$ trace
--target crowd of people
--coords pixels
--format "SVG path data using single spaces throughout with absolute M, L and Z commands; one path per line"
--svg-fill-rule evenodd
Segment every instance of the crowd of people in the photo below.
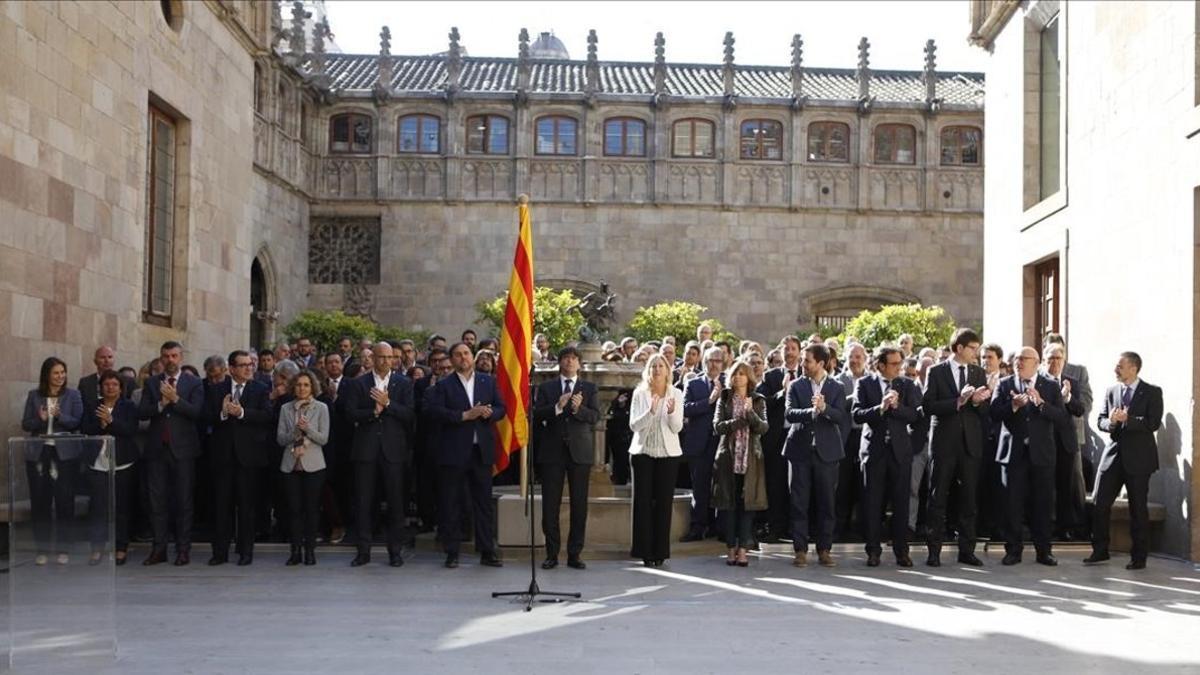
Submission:
M 533 391 L 533 475 L 542 488 L 546 570 L 559 565 L 559 515 L 564 487 L 569 490 L 568 566 L 582 570 L 595 425 L 605 419 L 606 457 L 614 484 L 632 483 L 632 557 L 659 567 L 670 557 L 673 500 L 680 488 L 692 491 L 685 542 L 718 537 L 727 545 L 726 564 L 745 567 L 760 542 L 793 544 L 795 566 L 807 566 L 810 543 L 820 566 L 834 566 L 833 541 L 863 540 L 867 566 L 878 566 L 887 540 L 899 566 L 911 567 L 910 542 L 925 541 L 928 566 L 940 566 L 943 540 L 955 539 L 960 564 L 982 565 L 974 550 L 979 537 L 1005 542 L 1004 566 L 1022 563 L 1024 541 L 1032 539 L 1037 563 L 1054 566 L 1053 540 L 1091 540 L 1090 565 L 1108 560 L 1110 508 L 1123 488 L 1130 499 L 1131 569 L 1144 568 L 1148 551 L 1148 483 L 1158 464 L 1154 435 L 1162 420 L 1162 390 L 1140 379 L 1141 357 L 1122 352 L 1097 417 L 1104 448 L 1092 454 L 1086 421 L 1094 404 L 1087 369 L 1067 361 L 1063 337 L 1050 333 L 1042 346 L 1006 351 L 968 329 L 958 330 L 949 344 L 918 349 L 910 335 L 869 349 L 854 339 L 786 336 L 776 346 L 716 340 L 705 323 L 677 353 L 674 337 L 640 344 L 632 337 L 604 345 L 604 359 L 641 365 L 640 384 L 617 392 L 603 412 L 598 387 L 582 378 L 580 354 L 572 344 L 552 353 L 544 334 L 533 340 L 535 367 L 551 371 Z M 175 566 L 190 564 L 194 529 L 211 541 L 210 565 L 229 563 L 231 543 L 239 565 L 252 565 L 256 541 L 289 541 L 288 565 L 315 565 L 318 542 L 354 544 L 353 567 L 369 564 L 376 534 L 386 542 L 387 564 L 400 568 L 418 533 L 436 531 L 448 567 L 458 567 L 461 542 L 471 539 L 483 565 L 500 567 L 492 486 L 516 481 L 516 464 L 496 475 L 495 423 L 506 415 L 494 374 L 499 343 L 467 329 L 453 346 L 436 334 L 424 344 L 342 339 L 323 356 L 307 337 L 266 351 L 242 350 L 203 359 L 203 373 L 186 364 L 183 345 L 170 341 L 142 368 L 116 367 L 111 347 L 95 350 L 95 371 L 70 388 L 64 361 L 50 356 L 42 365 L 38 387 L 27 394 L 22 426 L 35 438 L 25 456 L 38 565 L 69 563 L 76 492 L 92 495 L 86 529 L 94 565 L 110 550 L 118 565 L 125 565 L 131 540 L 149 540 L 145 566 L 167 562 L 172 540 Z M 115 541 L 107 541 L 108 474 L 113 474 Z M 78 440 L 77 434 L 114 438 L 105 448 Z

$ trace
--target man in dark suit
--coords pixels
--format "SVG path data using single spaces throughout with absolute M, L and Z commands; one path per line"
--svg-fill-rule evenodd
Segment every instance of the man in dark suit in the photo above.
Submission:
M 339 352 L 330 352 L 323 357 L 326 379 L 317 400 L 325 404 L 329 412 L 330 426 L 327 444 L 322 448 L 327 467 L 327 483 L 333 507 L 327 515 L 330 543 L 340 543 L 349 531 L 353 531 L 354 506 L 353 502 L 354 486 L 353 466 L 349 458 L 353 440 L 354 427 L 347 417 L 343 403 L 346 399 L 344 395 L 352 386 L 349 379 L 344 376 L 344 363 Z
M 542 481 L 542 526 L 545 539 L 546 558 L 542 565 L 544 570 L 557 567 L 560 542 L 559 514 L 565 477 L 570 486 L 570 528 L 567 546 L 568 566 L 582 570 L 587 566 L 581 559 L 587 518 L 589 474 L 594 461 L 594 426 L 600 416 L 594 384 L 579 379 L 580 357 L 575 347 L 565 347 L 558 352 L 559 377 L 541 384 L 536 390 L 532 412 L 539 444 L 537 459 Z
M 310 339 L 305 337 L 299 337 L 296 344 L 297 346 L 295 353 L 290 357 L 303 369 L 313 369 L 316 364 L 316 358 L 315 348 Z
M 990 405 L 990 416 L 1002 424 L 996 459 L 1002 470 L 1002 482 L 1005 487 L 1006 541 L 1002 565 L 1020 564 L 1023 546 L 1022 532 L 1027 498 L 1031 504 L 1030 523 L 1038 563 L 1050 566 L 1058 565 L 1051 551 L 1052 522 L 1054 503 L 1054 481 L 1056 457 L 1055 427 L 1067 418 L 1058 383 L 1038 374 L 1040 359 L 1034 347 L 1024 347 L 1017 356 L 1016 373 L 1000 380 Z
M 231 378 L 208 388 L 205 405 L 205 420 L 212 430 L 208 446 L 214 492 L 214 531 L 212 545 L 213 554 L 208 565 L 219 565 L 227 562 L 235 501 L 237 512 L 237 538 L 238 566 L 251 565 L 256 527 L 255 514 L 259 474 L 267 464 L 267 442 L 273 417 L 269 404 L 269 389 L 253 379 L 253 362 L 246 351 L 236 350 L 227 357 Z
M 885 505 L 889 497 L 892 505 L 891 527 L 892 545 L 897 564 L 902 567 L 912 567 L 907 532 L 913 449 L 910 427 L 920 421 L 921 392 L 915 383 L 900 376 L 904 359 L 899 349 L 881 346 L 875 353 L 876 374 L 867 375 L 857 380 L 853 399 L 852 416 L 862 427 L 858 453 L 864 483 L 863 516 L 868 566 L 879 566 L 881 553 L 881 528 Z
M 702 540 L 712 528 L 714 521 L 713 515 L 709 507 L 712 490 L 712 474 L 719 437 L 714 431 L 713 420 L 716 403 L 724 386 L 722 372 L 725 365 L 725 355 L 722 349 L 713 346 L 704 353 L 705 375 L 693 379 L 686 385 L 683 412 L 685 420 L 682 441 L 683 456 L 687 459 L 691 478 L 692 494 L 692 505 L 689 531 L 679 540 L 685 542 Z
M 1114 370 L 1119 382 L 1108 390 L 1098 419 L 1099 429 L 1111 435 L 1099 460 L 1096 489 L 1094 498 L 1092 554 L 1084 560 L 1085 565 L 1100 563 L 1109 560 L 1110 517 L 1112 505 L 1122 488 L 1126 490 L 1130 515 L 1131 561 L 1125 569 L 1138 570 L 1145 568 L 1149 545 L 1148 493 L 1150 475 L 1159 468 L 1157 443 L 1154 435 L 1161 426 L 1163 411 L 1162 389 L 1140 379 L 1142 359 L 1136 352 L 1123 352 Z
M 1081 458 L 1083 445 L 1080 439 L 1082 432 L 1083 420 L 1091 403 L 1090 387 L 1086 398 L 1082 395 L 1084 390 L 1078 380 L 1066 374 L 1065 349 L 1060 343 L 1047 342 L 1044 352 L 1045 376 L 1059 387 L 1067 416 L 1055 423 L 1056 454 L 1055 471 L 1056 529 L 1064 539 L 1088 539 L 1086 508 L 1087 491 Z
M 926 519 L 929 566 L 940 566 L 940 552 L 945 531 L 947 502 L 951 486 L 957 483 L 958 495 L 958 562 L 979 567 L 983 563 L 975 554 L 977 497 L 976 491 L 991 395 L 986 374 L 977 364 L 980 338 L 972 329 L 964 328 L 957 331 L 951 345 L 953 357 L 928 369 L 922 404 L 923 412 L 930 420 L 932 455 L 932 469 Z
M 115 370 L 115 355 L 113 349 L 107 346 L 101 346 L 95 351 L 93 361 L 97 371 L 80 379 L 77 387 L 81 395 L 85 414 L 89 414 L 95 411 L 99 404 L 100 396 L 98 379 L 100 374 L 108 370 Z M 121 398 L 130 399 L 135 386 L 134 380 L 124 376 L 120 376 L 122 388 Z
M 789 425 L 784 421 L 787 393 L 792 383 L 802 376 L 801 365 L 801 344 L 798 337 L 790 335 L 783 339 L 783 365 L 768 371 L 756 391 L 765 397 L 767 402 L 767 416 L 769 427 L 762 440 L 764 459 L 764 478 L 766 485 L 768 506 L 767 513 L 767 536 L 762 540 L 766 543 L 779 543 L 785 539 L 791 539 L 790 497 L 788 479 L 788 462 L 783 453 L 784 442 Z
M 405 376 L 392 371 L 393 350 L 387 342 L 378 342 L 372 350 L 372 371 L 359 376 L 346 386 L 344 407 L 347 417 L 356 426 L 350 459 L 355 467 L 357 554 L 350 565 L 357 567 L 369 563 L 373 531 L 372 514 L 376 481 L 381 478 L 384 486 L 388 517 L 387 542 L 390 567 L 400 567 L 404 564 L 402 548 L 406 540 L 405 525 L 406 500 L 405 495 L 406 472 L 412 460 L 410 437 L 415 417 L 412 381 Z
M 165 372 L 146 381 L 139 404 L 139 418 L 150 421 L 143 456 L 146 461 L 153 535 L 153 548 L 142 564 L 151 565 L 166 562 L 169 513 L 173 511 L 175 516 L 176 565 L 187 565 L 190 561 L 190 554 L 194 501 L 195 460 L 202 453 L 198 427 L 203 420 L 204 386 L 199 378 L 181 371 L 183 348 L 177 341 L 167 341 L 160 347 L 160 360 Z
M 793 543 L 795 554 L 793 565 L 800 567 L 807 565 L 807 551 L 809 536 L 809 500 L 815 497 L 816 531 L 815 536 L 818 559 L 822 566 L 831 567 L 835 565 L 831 555 L 835 522 L 835 497 L 839 463 L 844 455 L 844 444 L 849 433 L 849 416 L 844 407 L 845 395 L 842 385 L 825 371 L 830 352 L 820 343 L 805 347 L 803 365 L 805 377 L 792 382 L 787 395 L 785 419 L 791 425 L 785 447 L 785 455 L 790 462 L 791 472 L 790 488 Z
M 422 532 L 432 532 L 437 521 L 438 488 L 438 432 L 441 424 L 427 414 L 426 403 L 428 395 L 436 382 L 452 373 L 449 355 L 442 349 L 430 350 L 427 360 L 430 374 L 414 383 L 414 395 L 417 425 L 414 470 L 416 474 L 416 497 Z
M 426 397 L 426 413 L 440 424 L 439 462 L 439 533 L 446 552 L 445 566 L 452 569 L 458 566 L 460 539 L 460 496 L 465 486 L 472 502 L 475 545 L 481 556 L 481 564 L 499 568 L 503 565 L 497 554 L 495 536 L 495 510 L 491 492 L 496 443 L 494 424 L 505 416 L 506 410 L 494 377 L 474 371 L 474 358 L 469 346 L 464 343 L 456 343 L 449 351 L 455 373 L 438 380 Z

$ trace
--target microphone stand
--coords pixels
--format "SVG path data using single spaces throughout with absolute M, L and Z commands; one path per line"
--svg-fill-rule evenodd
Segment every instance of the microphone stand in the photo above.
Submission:
M 529 524 L 529 535 L 528 544 L 530 564 L 530 580 L 526 590 L 494 592 L 492 598 L 507 597 L 525 598 L 525 612 L 531 611 L 534 602 L 553 603 L 562 602 L 563 598 L 581 598 L 581 592 L 558 592 L 541 590 L 537 582 L 536 545 L 535 541 L 532 454 L 530 446 L 521 449 L 526 479 L 525 514 Z M 530 376 L 531 402 L 533 401 L 532 378 Z M 532 419 L 530 419 L 530 440 L 532 437 Z M 548 596 L 539 600 L 538 596 Z M 526 413 L 531 417 L 531 410 Z

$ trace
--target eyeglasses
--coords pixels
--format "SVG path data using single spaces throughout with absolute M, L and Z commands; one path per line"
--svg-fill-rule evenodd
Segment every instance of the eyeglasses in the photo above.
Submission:
M 234 369 L 235 368 L 250 367 L 254 365 L 253 362 L 241 362 L 239 363 L 233 364 Z

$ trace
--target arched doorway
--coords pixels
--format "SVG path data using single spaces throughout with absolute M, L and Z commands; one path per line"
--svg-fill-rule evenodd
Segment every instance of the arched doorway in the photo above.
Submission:
M 250 273 L 250 299 L 249 346 L 259 350 L 275 340 L 275 324 L 279 314 L 274 283 L 274 272 L 268 252 L 264 247 L 252 261 Z

